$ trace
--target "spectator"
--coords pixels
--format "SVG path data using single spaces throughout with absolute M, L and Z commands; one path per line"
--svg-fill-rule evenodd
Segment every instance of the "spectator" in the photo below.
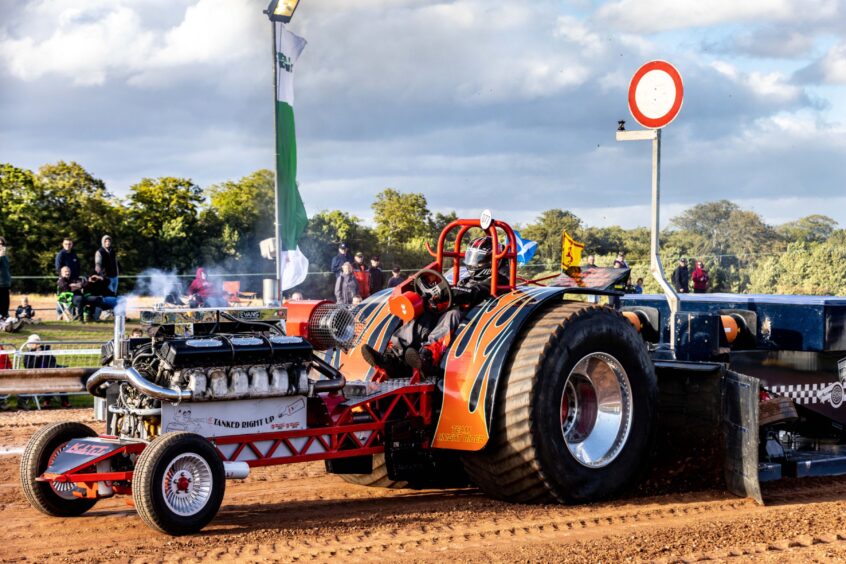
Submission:
M 635 294 L 643 294 L 643 282 L 644 282 L 643 278 L 638 278 L 636 281 L 635 285 L 633 288 Z
M 629 267 L 625 259 L 625 252 L 621 251 L 619 251 L 616 258 L 615 262 L 615 268 L 616 266 L 616 262 L 619 262 L 620 264 L 619 268 L 629 268 Z
M 703 267 L 703 263 L 700 261 L 695 261 L 696 266 L 691 276 L 693 284 L 693 293 L 706 293 L 709 285 L 709 276 L 707 272 Z
M 196 270 L 195 278 L 189 286 L 188 290 L 189 306 L 193 308 L 198 307 L 224 307 L 228 305 L 225 295 L 210 282 L 204 269 L 201 267 Z
M 112 238 L 108 235 L 102 236 L 101 246 L 95 253 L 95 270 L 96 274 L 106 280 L 110 291 L 113 296 L 117 295 L 119 267 L 116 252 L 112 247 Z
M 4 237 L 0 237 L 0 320 L 9 317 L 11 277 L 9 260 L 6 254 L 6 241 Z
M 103 310 L 111 313 L 117 305 L 118 300 L 109 283 L 105 278 L 97 275 L 91 275 L 88 279 L 85 291 L 91 300 L 94 308 L 94 313 L 93 320 L 98 321 Z
M 352 262 L 352 258 L 349 253 L 347 244 L 342 242 L 338 248 L 338 254 L 332 259 L 331 266 L 331 270 L 336 276 L 336 278 L 341 276 L 342 265 L 347 262 Z
M 45 351 L 49 351 L 49 345 L 42 345 L 40 336 L 37 334 L 32 334 L 27 338 L 26 345 L 26 352 L 23 356 L 24 368 L 31 369 L 56 368 L 58 367 L 56 359 L 54 355 L 45 353 Z
M 677 293 L 689 293 L 689 274 L 686 258 L 679 258 L 679 264 L 672 274 L 672 284 Z
M 359 285 L 353 271 L 353 265 L 349 262 L 345 262 L 342 266 L 342 274 L 336 279 L 335 290 L 335 295 L 337 303 L 342 304 L 352 304 L 353 298 L 360 295 Z
M 354 296 L 352 299 L 352 305 L 355 306 L 361 304 L 362 300 L 363 299 L 359 296 Z
M 15 316 L 17 319 L 21 319 L 32 322 L 36 322 L 35 317 L 35 312 L 29 302 L 28 296 L 22 296 L 21 298 L 20 305 L 16 309 Z
M 618 259 L 614 261 L 613 268 L 617 268 L 620 269 L 625 268 L 624 263 Z
M 397 265 L 392 268 L 392 274 L 391 278 L 389 278 L 387 286 L 389 288 L 393 288 L 403 282 L 405 278 L 401 274 L 401 268 Z
M 71 312 L 74 320 L 81 319 L 84 323 L 87 318 L 93 318 L 93 309 L 100 301 L 85 295 L 84 291 L 87 281 L 79 278 L 73 278 L 71 274 L 71 270 L 69 266 L 63 266 L 60 271 L 60 277 L 57 282 L 57 293 L 61 296 L 63 294 L 70 294 Z
M 370 279 L 367 267 L 364 262 L 364 256 L 363 252 L 356 252 L 354 263 L 352 265 L 354 274 L 359 286 L 359 294 L 363 299 L 369 296 L 371 292 L 370 287 Z
M 370 292 L 373 293 L 380 291 L 384 288 L 384 274 L 380 267 L 380 259 L 379 255 L 371 256 L 369 274 Z
M 144 334 L 143 332 L 140 328 L 136 328 L 132 330 L 130 337 L 133 338 L 143 338 Z
M 72 249 L 74 244 L 72 239 L 68 237 L 65 237 L 62 244 L 63 249 L 58 252 L 55 258 L 55 263 L 56 273 L 60 275 L 62 267 L 67 266 L 70 270 L 70 278 L 75 280 L 79 278 L 81 272 L 79 260 L 76 254 Z
M 595 263 L 595 255 L 590 253 L 587 257 L 586 262 L 585 269 L 590 269 L 597 268 L 596 264 Z
M 23 356 L 24 367 L 28 369 L 44 369 L 59 368 L 55 356 L 48 353 L 50 349 L 49 345 L 42 345 L 40 336 L 36 334 L 31 334 L 26 341 L 26 352 Z M 56 396 L 50 395 L 42 396 L 42 408 L 49 408 L 52 401 Z M 60 403 L 63 408 L 70 407 L 69 397 L 65 394 L 59 394 Z

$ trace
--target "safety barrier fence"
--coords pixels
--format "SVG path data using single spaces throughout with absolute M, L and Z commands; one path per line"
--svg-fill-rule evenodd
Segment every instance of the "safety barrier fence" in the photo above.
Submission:
M 64 395 L 77 394 L 86 394 L 84 382 L 100 365 L 101 341 L 42 341 L 25 343 L 17 348 L 13 345 L 0 343 L 0 399 L 12 395 L 24 398 L 33 398 L 40 409 L 42 396 L 59 393 Z

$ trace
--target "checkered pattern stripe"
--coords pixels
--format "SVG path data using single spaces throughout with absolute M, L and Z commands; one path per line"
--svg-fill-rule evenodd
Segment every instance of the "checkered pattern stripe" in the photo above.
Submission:
M 766 389 L 777 395 L 791 398 L 797 403 L 806 405 L 810 404 L 829 403 L 821 398 L 821 392 L 832 385 L 827 383 L 814 383 L 816 384 L 796 385 L 770 386 Z

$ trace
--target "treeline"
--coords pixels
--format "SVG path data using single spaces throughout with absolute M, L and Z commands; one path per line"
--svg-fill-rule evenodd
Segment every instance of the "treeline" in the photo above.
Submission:
M 123 274 L 137 274 L 151 267 L 191 274 L 196 266 L 211 266 L 232 274 L 273 272 L 272 264 L 259 256 L 259 241 L 273 235 L 274 188 L 272 171 L 262 169 L 242 178 L 202 188 L 189 179 L 169 177 L 140 179 L 123 199 L 110 193 L 104 183 L 75 162 L 45 165 L 35 172 L 8 164 L 0 165 L 0 234 L 6 237 L 14 276 L 53 276 L 53 260 L 64 236 L 72 237 L 85 269 L 93 268 L 93 255 L 105 233 L 112 236 L 120 257 Z M 662 232 L 662 255 L 669 274 L 680 256 L 702 259 L 710 273 L 713 291 L 846 295 L 846 232 L 831 218 L 817 214 L 778 226 L 767 225 L 759 215 L 726 201 L 698 204 L 673 219 L 669 228 Z M 425 195 L 385 188 L 372 203 L 373 225 L 344 210 L 324 210 L 311 217 L 300 245 L 315 273 L 325 271 L 342 240 L 354 251 L 381 255 L 383 267 L 419 268 L 430 260 L 424 243 L 434 245 L 442 227 L 457 217 L 455 213 L 430 212 Z M 648 277 L 649 230 L 645 228 L 590 227 L 568 210 L 553 209 L 542 212 L 531 224 L 515 226 L 525 238 L 539 242 L 539 251 L 523 271 L 530 276 L 556 271 L 559 260 L 561 232 L 565 229 L 599 257 L 597 263 L 610 265 L 617 250 L 626 252 L 634 277 L 644 277 L 647 291 L 658 289 Z M 307 296 L 329 295 L 331 276 L 314 274 L 301 288 Z M 13 291 L 53 291 L 51 281 L 15 280 Z M 258 290 L 258 278 L 244 278 L 243 285 Z

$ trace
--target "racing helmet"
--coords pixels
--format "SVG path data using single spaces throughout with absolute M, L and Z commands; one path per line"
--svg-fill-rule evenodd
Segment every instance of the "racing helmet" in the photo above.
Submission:
M 464 263 L 468 270 L 473 271 L 477 271 L 491 267 L 493 244 L 490 236 L 485 236 L 474 239 L 467 248 L 465 254 Z

